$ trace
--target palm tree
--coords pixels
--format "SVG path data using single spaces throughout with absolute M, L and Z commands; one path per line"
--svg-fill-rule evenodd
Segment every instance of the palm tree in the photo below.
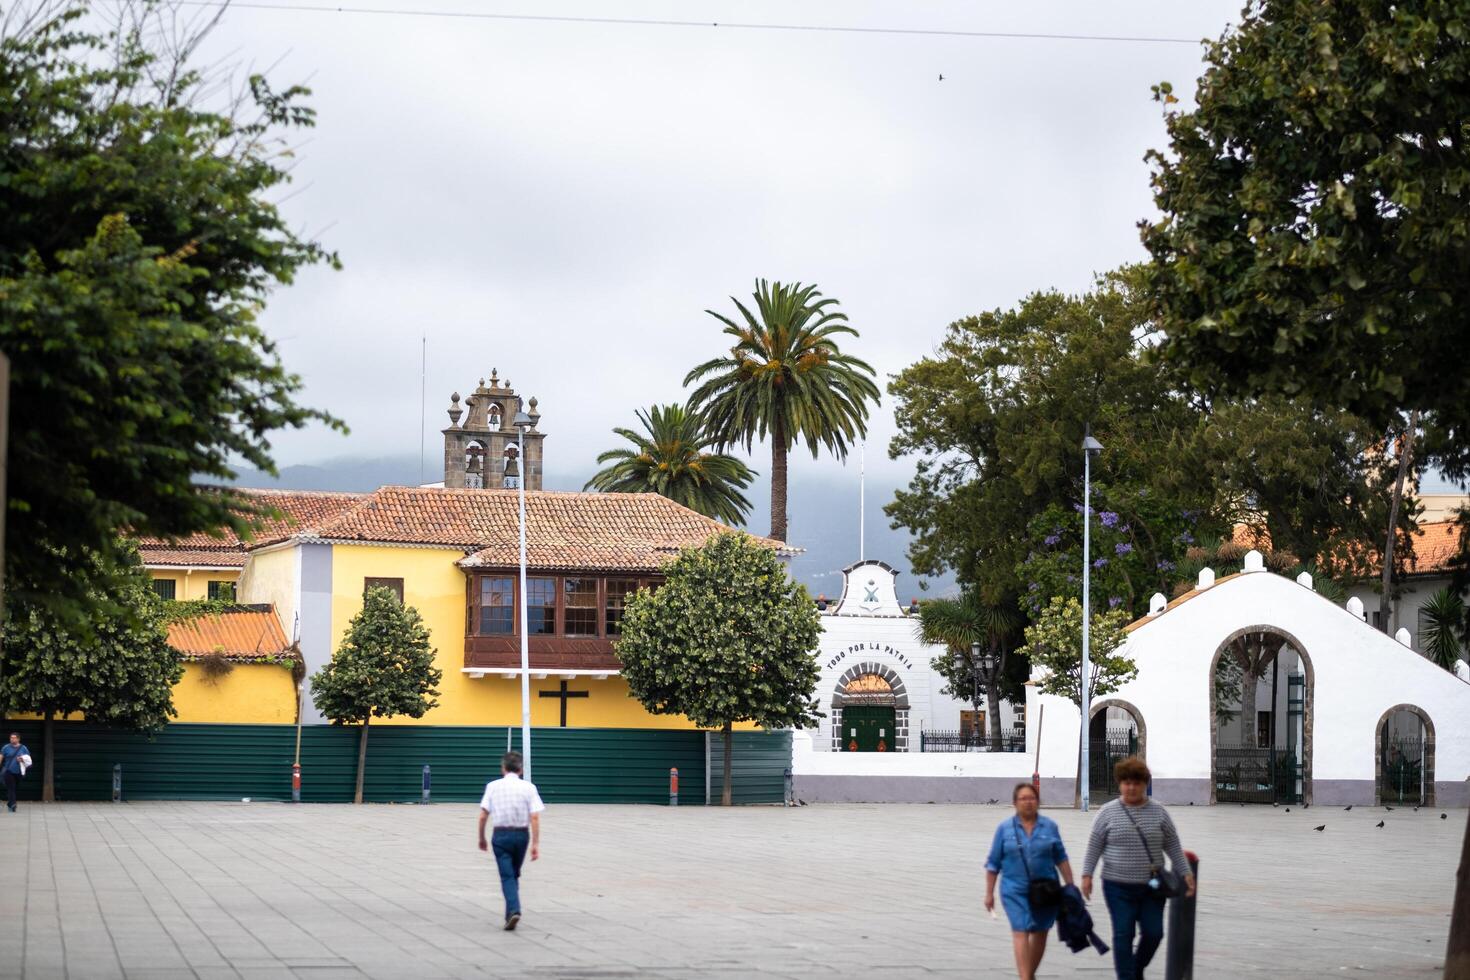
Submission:
M 1432 594 L 1421 608 L 1421 616 L 1423 623 L 1420 640 L 1425 656 L 1433 662 L 1447 670 L 1453 671 L 1462 649 L 1460 635 L 1464 625 L 1466 614 L 1465 607 L 1460 597 L 1452 587 L 1445 587 Z
M 609 492 L 655 492 L 697 512 L 729 524 L 742 524 L 752 504 L 738 491 L 747 487 L 755 475 L 740 459 L 708 450 L 713 440 L 703 434 L 698 417 L 679 405 L 656 406 L 635 412 L 645 432 L 615 427 L 614 433 L 632 443 L 633 447 L 608 450 L 597 457 L 598 465 L 608 464 L 588 481 L 583 488 Z
M 849 445 L 866 434 L 867 401 L 878 402 L 880 395 L 869 364 L 841 352 L 834 337 L 839 334 L 858 336 L 832 298 L 823 298 L 815 286 L 756 280 L 754 313 L 732 296 L 741 321 L 706 310 L 725 325 L 723 332 L 736 339 L 727 356 L 704 362 L 686 375 L 685 385 L 704 379 L 690 397 L 690 407 L 701 414 L 705 429 L 719 450 L 742 444 L 748 452 L 755 440 L 770 435 L 772 448 L 771 537 L 783 541 L 787 538 L 787 453 L 801 439 L 816 458 L 822 446 L 844 459 Z
M 932 666 L 947 680 L 950 697 L 972 697 L 976 711 L 980 710 L 978 690 L 985 689 L 988 706 L 991 751 L 1003 751 L 1000 708 L 1001 683 L 1005 674 L 1008 656 L 1020 623 L 1019 616 L 1008 604 L 988 602 L 976 591 L 966 590 L 957 598 L 934 599 L 920 604 L 917 634 L 922 642 L 945 647 L 945 654 L 935 659 Z

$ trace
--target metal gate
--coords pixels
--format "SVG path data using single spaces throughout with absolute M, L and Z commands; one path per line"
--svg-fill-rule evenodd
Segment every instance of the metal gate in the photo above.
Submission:
M 1119 760 L 1137 754 L 1138 744 L 1137 733 L 1132 729 L 1108 729 L 1103 737 L 1091 737 L 1089 745 L 1089 798 L 1091 803 L 1102 803 L 1119 795 L 1119 789 L 1114 774 L 1114 766 Z
M 1299 787 L 1301 768 L 1292 751 L 1237 744 L 1217 744 L 1214 762 L 1214 777 L 1217 803 L 1255 803 L 1264 804 L 1301 802 Z
M 1418 805 L 1423 801 L 1424 765 L 1425 740 L 1421 737 L 1391 737 L 1386 725 L 1380 743 L 1380 767 L 1381 779 L 1379 794 L 1382 802 Z

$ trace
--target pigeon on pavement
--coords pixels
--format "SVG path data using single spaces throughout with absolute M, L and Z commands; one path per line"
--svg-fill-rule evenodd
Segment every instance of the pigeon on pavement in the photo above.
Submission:
M 1376 826 L 1380 828 L 1384 827 L 1385 823 L 1381 819 Z
M 1316 831 L 1320 832 L 1325 830 L 1325 824 L 1312 828 Z
M 1353 809 L 1353 805 L 1349 805 L 1344 808 L 1345 811 L 1349 811 Z

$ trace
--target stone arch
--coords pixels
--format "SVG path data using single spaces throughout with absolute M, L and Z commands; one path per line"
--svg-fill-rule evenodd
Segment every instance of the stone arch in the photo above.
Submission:
M 1206 721 L 1210 735 L 1210 786 L 1209 803 L 1216 804 L 1215 762 L 1217 757 L 1218 732 L 1215 719 L 1217 710 L 1216 671 L 1221 657 L 1225 655 L 1230 644 L 1241 637 L 1253 633 L 1265 632 L 1284 638 L 1301 659 L 1305 683 L 1302 730 L 1303 788 L 1303 801 L 1308 804 L 1313 803 L 1313 732 L 1315 704 L 1315 673 L 1312 659 L 1300 640 L 1288 630 L 1269 624 L 1257 624 L 1234 630 L 1220 642 L 1208 665 L 1207 682 L 1209 694 Z
M 1110 707 L 1116 707 L 1128 712 L 1133 719 L 1138 729 L 1138 756 L 1147 762 L 1147 726 L 1142 712 L 1132 703 L 1119 698 L 1106 697 L 1101 700 L 1091 703 L 1089 715 L 1089 732 L 1091 725 L 1091 721 L 1101 712 Z
M 866 661 L 849 667 L 837 680 L 832 690 L 830 712 L 832 728 L 833 749 L 840 752 L 842 743 L 842 721 L 843 711 L 850 701 L 854 704 L 874 702 L 860 702 L 846 694 L 847 685 L 862 676 L 871 674 L 882 678 L 890 687 L 892 698 L 891 705 L 895 710 L 895 731 L 894 750 L 901 752 L 908 751 L 908 736 L 910 705 L 908 693 L 902 677 L 889 666 L 875 661 Z M 885 707 L 889 702 L 885 699 Z
M 1374 747 L 1375 768 L 1374 791 L 1375 805 L 1382 805 L 1383 767 L 1382 737 L 1386 726 L 1391 718 L 1399 712 L 1407 712 L 1418 717 L 1424 727 L 1424 740 L 1422 764 L 1423 797 L 1420 806 L 1433 806 L 1435 802 L 1435 729 L 1429 714 L 1417 705 L 1402 703 L 1386 709 L 1380 717 L 1375 728 Z

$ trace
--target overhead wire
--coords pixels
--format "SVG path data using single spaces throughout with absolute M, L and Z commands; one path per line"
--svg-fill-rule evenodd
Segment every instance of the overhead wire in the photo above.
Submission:
M 240 9 L 455 19 L 467 19 L 512 22 L 717 29 L 755 31 L 799 32 L 986 39 L 1168 44 L 1201 44 L 1205 39 L 1161 36 L 969 30 L 940 28 L 911 28 L 830 24 L 805 24 L 595 16 L 495 13 L 478 11 L 426 10 L 298 3 L 264 3 L 251 0 L 170 0 L 178 6 L 221 7 Z

